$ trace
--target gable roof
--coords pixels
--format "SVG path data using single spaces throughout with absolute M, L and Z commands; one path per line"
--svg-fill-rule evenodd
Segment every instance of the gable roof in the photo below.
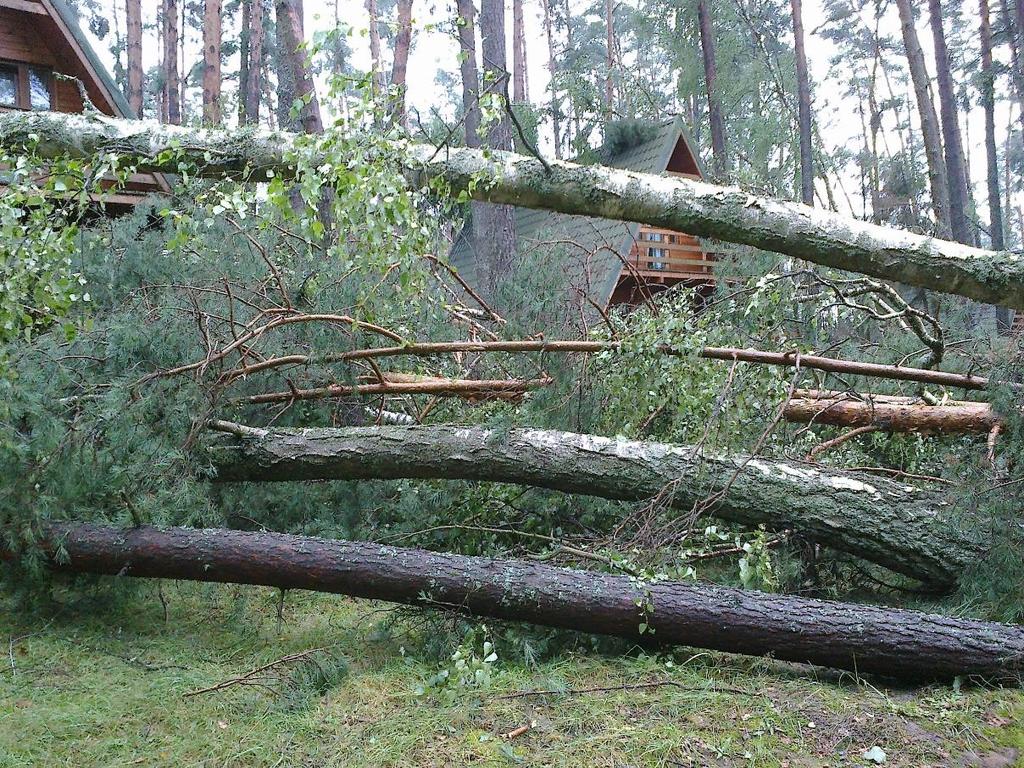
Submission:
M 573 216 L 543 210 L 515 208 L 516 245 L 520 253 L 559 251 L 567 256 L 566 277 L 598 304 L 607 305 L 624 268 L 623 261 L 638 238 L 639 224 L 593 217 Z M 664 173 L 678 146 L 687 155 L 686 160 L 699 175 L 702 170 L 680 117 L 655 126 L 650 138 L 626 147 L 603 162 L 608 166 L 644 173 L 659 174 Z M 480 285 L 483 277 L 477 273 L 478 262 L 469 233 L 465 226 L 455 241 L 449 257 L 450 263 L 470 285 Z

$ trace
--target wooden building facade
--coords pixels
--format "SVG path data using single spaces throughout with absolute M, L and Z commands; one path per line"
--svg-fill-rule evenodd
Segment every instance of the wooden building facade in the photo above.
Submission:
M 82 93 L 98 111 L 114 117 L 132 118 L 137 117 L 80 28 L 74 13 L 62 0 L 0 0 L 0 111 L 19 110 L 49 110 L 68 113 L 81 112 L 85 109 Z M 166 181 L 160 174 L 136 174 L 122 187 L 97 196 L 97 202 L 109 213 L 126 212 L 152 192 L 170 192 Z

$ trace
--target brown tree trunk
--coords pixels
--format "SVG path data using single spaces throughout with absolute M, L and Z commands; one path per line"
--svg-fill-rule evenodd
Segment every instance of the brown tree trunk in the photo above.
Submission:
M 941 405 L 928 405 L 918 399 L 868 394 L 856 396 L 833 392 L 799 391 L 784 406 L 783 416 L 789 422 L 818 424 L 852 428 L 870 426 L 893 432 L 913 432 L 931 434 L 989 433 L 995 426 L 1002 426 L 1003 422 L 988 403 L 956 401 Z
M 365 7 L 368 15 L 372 76 L 374 91 L 377 96 L 381 97 L 385 91 L 382 59 L 378 9 L 376 0 L 365 0 Z
M 548 62 L 550 102 L 554 147 L 554 152 L 556 159 L 561 159 L 562 155 L 561 116 L 560 117 L 561 106 L 556 81 L 557 70 L 556 59 L 556 52 L 551 0 L 542 0 L 544 25 L 548 51 Z
M 53 569 L 65 572 L 271 586 L 283 589 L 306 589 L 411 605 L 455 607 L 468 615 L 526 622 L 629 639 L 642 644 L 685 645 L 877 674 L 911 680 L 974 676 L 1014 682 L 1024 670 L 1024 629 L 1017 626 L 968 620 L 912 611 L 769 594 L 710 585 L 665 581 L 648 584 L 630 577 L 560 568 L 533 562 L 484 558 L 273 533 L 140 527 L 126 530 L 87 524 L 62 524 L 46 527 L 40 543 Z
M 391 110 L 392 121 L 404 128 L 408 128 L 407 101 L 406 93 L 407 89 L 407 71 L 411 45 L 412 33 L 412 14 L 413 0 L 397 0 L 397 30 L 391 79 L 391 85 L 395 92 L 393 96 L 394 101 Z
M 513 102 L 520 104 L 529 104 L 527 70 L 527 53 L 525 39 L 525 27 L 523 9 L 523 0 L 513 0 Z
M 221 0 L 205 0 L 204 7 L 203 45 L 204 57 L 204 64 L 202 81 L 203 99 L 203 122 L 207 125 L 219 125 L 221 121 L 221 40 L 222 35 L 221 18 Z
M 129 104 L 135 117 L 142 118 L 143 102 L 142 29 L 141 8 L 141 0 L 126 0 L 126 19 L 127 35 L 126 39 L 127 57 L 127 93 Z
M 1006 36 L 1010 47 L 1011 57 L 1011 78 L 1013 82 L 1020 113 L 1017 118 L 1022 122 L 1021 127 L 1024 131 L 1024 63 L 1021 59 L 1022 55 L 1020 43 L 1020 33 L 1015 22 L 1010 13 L 1007 0 L 1000 0 L 1000 14 L 1002 18 Z M 1006 218 L 1010 218 L 1008 211 Z M 1021 3 L 1015 3 L 1018 7 Z
M 264 16 L 263 0 L 245 0 L 243 7 L 243 45 L 241 51 L 242 69 L 240 75 L 239 121 L 241 125 L 259 124 L 260 95 L 262 91 Z
M 951 232 L 954 240 L 971 245 L 976 242 L 968 216 L 970 197 L 967 184 L 965 163 L 955 96 L 955 87 L 951 71 L 951 61 L 946 42 L 943 26 L 941 0 L 928 0 L 931 28 L 934 42 L 941 120 L 949 190 Z
M 475 11 L 473 0 L 457 0 L 458 26 L 458 33 L 460 48 L 460 70 L 461 74 L 465 137 L 465 146 L 475 148 L 480 146 L 480 120 L 479 95 L 480 83 L 476 52 Z
M 233 429 L 237 436 L 210 448 L 220 481 L 431 478 L 514 483 L 612 499 L 643 501 L 657 497 L 686 515 L 695 512 L 751 526 L 764 525 L 777 530 L 794 529 L 807 537 L 936 585 L 950 584 L 981 551 L 978 541 L 948 525 L 944 513 L 946 497 L 880 478 L 850 473 L 819 471 L 775 459 L 703 456 L 692 447 L 624 440 L 549 430 L 516 429 L 506 433 L 480 428 L 429 426 L 288 430 L 266 430 L 214 423 L 213 427 Z
M 165 81 L 166 118 L 168 123 L 177 125 L 181 123 L 181 108 L 180 91 L 181 85 L 179 76 L 178 59 L 179 34 L 178 17 L 178 0 L 164 0 L 163 22 L 164 26 L 163 53 L 163 66 Z
M 285 51 L 279 51 L 279 56 L 284 57 L 290 68 L 295 90 L 295 98 L 304 101 L 299 114 L 299 121 L 304 132 L 308 134 L 322 133 L 323 125 L 314 83 L 307 64 L 308 53 L 304 45 L 302 0 L 277 0 L 277 23 L 283 27 L 280 38 L 286 46 Z
M 995 120 L 995 74 L 993 66 L 992 39 L 989 0 L 979 0 L 980 27 L 979 38 L 981 53 L 981 80 L 980 87 L 985 117 L 985 138 L 987 165 L 988 204 L 990 215 L 990 228 L 991 248 L 1001 250 L 1005 249 L 1004 238 L 1004 229 L 1000 189 Z
M 724 128 L 717 85 L 717 66 L 714 33 L 707 5 L 709 0 L 698 0 L 697 8 L 707 96 L 709 109 L 709 119 L 715 171 L 715 176 L 719 179 L 726 179 L 728 172 L 728 159 L 726 149 Z
M 275 2 L 274 6 L 275 20 L 275 53 L 273 63 L 276 76 L 276 117 L 280 128 L 297 131 L 302 127 L 292 115 L 292 108 L 296 98 L 296 87 L 291 59 L 289 55 L 289 22 L 280 5 Z
M 487 289 L 492 295 L 512 270 L 515 253 L 515 209 L 510 205 L 485 205 L 474 208 L 474 237 L 476 252 L 484 267 Z M 484 82 L 488 90 L 503 97 L 507 90 L 506 26 L 504 0 L 482 0 L 480 18 L 481 49 L 484 67 Z M 490 149 L 510 151 L 513 147 L 510 120 L 505 109 L 489 127 L 486 144 Z
M 929 185 L 936 222 L 936 234 L 940 237 L 950 237 L 952 233 L 950 222 L 949 184 L 946 163 L 943 152 L 939 123 L 932 98 L 930 76 L 928 72 L 924 52 L 917 33 L 911 0 L 895 0 L 899 13 L 906 57 L 914 88 L 922 132 L 922 137 L 928 169 Z
M 614 15 L 615 0 L 605 0 L 606 54 L 605 99 L 605 122 L 610 122 L 614 116 L 614 75 L 616 58 L 615 53 L 615 38 Z
M 812 144 L 812 123 L 809 78 L 806 60 L 801 0 L 790 0 L 795 43 L 796 71 L 798 90 L 798 111 L 801 181 L 801 200 L 805 205 L 814 206 L 814 178 Z

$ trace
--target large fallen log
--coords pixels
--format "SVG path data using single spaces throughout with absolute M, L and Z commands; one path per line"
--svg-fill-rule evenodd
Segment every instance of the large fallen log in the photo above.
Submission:
M 1002 420 L 993 410 L 991 404 L 983 402 L 953 401 L 937 405 L 932 405 L 913 398 L 869 394 L 853 395 L 836 392 L 798 391 L 783 407 L 783 417 L 789 422 L 827 425 L 851 428 L 870 427 L 893 432 L 913 432 L 932 434 L 990 433 L 994 427 L 1002 426 Z
M 532 562 L 491 559 L 281 534 L 214 530 L 135 528 L 126 530 L 85 524 L 50 525 L 41 544 L 55 569 L 67 572 L 233 583 L 322 591 L 405 604 L 451 608 L 476 616 L 527 622 L 666 645 L 686 645 L 752 655 L 771 655 L 780 659 L 908 679 L 948 679 L 961 674 L 1016 682 L 1024 668 L 1024 628 L 901 610 L 760 593 L 708 585 L 667 582 L 644 584 L 630 577 L 565 569 Z
M 412 144 L 408 146 L 405 171 L 412 184 L 421 187 L 439 179 L 453 195 L 465 193 L 474 199 L 565 213 L 630 221 L 769 250 L 828 266 L 1024 310 L 1024 257 L 1010 252 L 993 252 L 904 231 L 886 228 L 834 213 L 683 178 L 655 176 L 600 166 L 581 166 L 557 160 L 546 161 L 506 152 Z M 143 121 L 124 121 L 97 115 L 26 112 L 0 113 L 0 148 L 16 151 L 32 148 L 43 157 L 67 156 L 87 161 L 104 153 L 114 153 L 146 171 L 178 172 L 183 161 L 195 172 L 211 176 L 266 180 L 270 172 L 284 176 L 294 171 L 289 158 L 296 136 L 280 132 L 202 130 Z
M 954 583 L 966 564 L 976 560 L 984 549 L 976 537 L 945 518 L 947 503 L 941 495 L 896 482 L 849 473 L 826 471 L 772 459 L 706 457 L 687 447 L 546 430 L 497 430 L 436 425 L 264 430 L 215 421 L 211 425 L 235 436 L 211 448 L 219 481 L 343 480 L 366 479 L 431 478 L 515 483 L 613 499 L 644 500 L 659 497 L 664 504 L 748 525 L 763 524 L 776 530 L 795 529 L 810 538 L 938 586 Z

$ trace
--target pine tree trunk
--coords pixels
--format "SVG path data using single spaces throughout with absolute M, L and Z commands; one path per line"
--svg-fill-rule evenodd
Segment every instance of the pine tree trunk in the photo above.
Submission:
M 376 0 L 365 0 L 365 6 L 368 17 L 372 75 L 372 79 L 375 93 L 378 97 L 382 97 L 385 91 L 385 85 L 382 58 L 378 8 Z
M 1004 229 L 999 178 L 999 168 L 997 151 L 995 119 L 995 75 L 993 63 L 990 9 L 988 0 L 979 0 L 980 26 L 979 37 L 981 52 L 981 82 L 980 87 L 985 118 L 985 138 L 987 165 L 988 202 L 990 217 L 990 227 L 991 249 L 996 250 L 1004 250 Z
M 801 200 L 805 205 L 814 206 L 814 177 L 811 129 L 812 121 L 809 78 L 806 60 L 801 0 L 790 0 L 795 43 L 796 71 L 798 90 L 798 112 L 801 184 Z
M 479 96 L 480 80 L 477 66 L 475 20 L 475 8 L 473 0 L 457 0 L 457 11 L 459 18 L 458 29 L 460 60 L 460 68 L 462 84 L 463 118 L 465 146 L 473 148 L 480 147 L 480 121 Z
M 397 0 L 397 30 L 391 79 L 391 84 L 394 91 L 394 100 L 391 110 L 392 121 L 404 128 L 408 129 L 407 100 L 407 72 L 412 36 L 412 14 L 413 0 Z
M 523 0 L 513 0 L 513 101 L 518 104 L 529 104 L 527 73 L 527 52 L 525 40 L 525 28 L 523 8 Z
M 240 104 L 240 124 L 245 125 L 257 125 L 259 120 L 260 96 L 262 92 L 262 78 L 264 58 L 263 48 L 264 32 L 264 0 L 247 0 L 244 7 L 248 10 L 247 49 L 243 53 L 246 64 L 246 76 L 242 84 Z
M 215 126 L 221 124 L 221 38 L 222 34 L 221 21 L 221 0 L 205 0 L 204 8 L 203 46 L 204 62 L 202 82 L 203 98 L 203 121 L 205 125 Z
M 492 295 L 512 270 L 515 253 L 514 208 L 510 205 L 498 204 L 477 206 L 474 211 L 474 238 L 476 253 L 484 267 L 486 289 Z M 487 89 L 503 98 L 507 88 L 508 71 L 507 67 L 504 0 L 482 0 L 480 18 L 481 51 L 485 69 L 484 80 Z M 490 149 L 510 151 L 513 145 L 510 121 L 507 112 L 503 109 L 501 114 L 489 127 L 486 144 Z
M 942 17 L 941 0 L 928 0 L 931 26 L 934 41 L 941 120 L 949 193 L 951 231 L 953 239 L 964 244 L 973 245 L 976 241 L 968 218 L 969 200 L 964 155 L 960 131 L 954 84 L 951 71 L 950 55 L 946 43 Z
M 163 0 L 164 4 L 163 22 L 164 26 L 163 47 L 163 65 L 165 84 L 166 117 L 168 123 L 176 125 L 181 124 L 181 108 L 180 91 L 181 85 L 179 76 L 178 59 L 179 34 L 178 17 L 178 0 Z
M 917 33 L 911 0 L 896 0 L 900 18 L 905 53 L 914 88 L 921 128 L 922 138 L 928 169 L 929 185 L 936 224 L 936 235 L 945 238 L 951 237 L 949 191 L 946 162 L 944 157 L 938 117 L 935 110 L 924 52 Z
M 323 133 L 323 125 L 314 83 L 307 64 L 308 53 L 304 45 L 303 20 L 303 0 L 277 0 L 277 20 L 282 29 L 280 38 L 286 46 L 284 51 L 279 51 L 279 56 L 283 56 L 290 68 L 295 90 L 295 98 L 304 101 L 299 113 L 299 122 L 303 131 L 308 134 Z
M 514 483 L 612 499 L 645 501 L 659 496 L 684 515 L 700 509 L 704 514 L 751 526 L 764 525 L 777 530 L 794 529 L 808 538 L 864 558 L 901 573 L 939 585 L 951 584 L 982 549 L 978 541 L 945 520 L 945 497 L 884 479 L 851 473 L 819 471 L 777 460 L 703 456 L 691 447 L 633 441 L 546 430 L 495 430 L 441 426 L 386 427 L 290 430 L 252 430 L 210 448 L 221 480 L 244 481 L 428 478 Z
M 442 179 L 453 196 L 465 193 L 475 200 L 637 223 L 755 247 L 828 266 L 974 299 L 986 303 L 1024 309 L 1024 261 L 1014 254 L 985 250 L 900 230 L 877 226 L 841 215 L 684 178 L 657 176 L 594 165 L 584 166 L 498 151 L 486 155 L 478 149 L 453 147 L 440 154 L 434 146 L 413 143 L 406 146 L 402 167 L 410 184 L 417 187 Z M 0 114 L 0 146 L 15 151 L 31 150 L 43 158 L 68 157 L 87 160 L 114 147 L 141 170 L 177 173 L 182 159 L 199 175 L 264 181 L 269 171 L 286 178 L 295 171 L 286 157 L 295 137 L 282 132 L 203 131 L 93 115 L 13 111 Z
M 610 122 L 614 116 L 614 91 L 615 51 L 614 0 L 605 0 L 606 54 L 605 99 L 605 122 Z
M 697 8 L 707 96 L 709 109 L 709 119 L 715 171 L 715 177 L 721 180 L 726 179 L 728 174 L 728 159 L 726 149 L 724 126 L 721 112 L 719 96 L 716 83 L 717 77 L 717 67 L 714 34 L 707 5 L 708 0 L 698 0 Z
M 284 129 L 296 131 L 301 130 L 301 126 L 292 115 L 292 108 L 296 98 L 296 86 L 293 69 L 289 52 L 289 24 L 287 16 L 283 14 L 280 5 L 275 2 L 274 8 L 275 14 L 275 49 L 273 59 L 276 78 L 276 114 L 278 125 Z
M 126 0 L 127 54 L 127 78 L 128 84 L 127 93 L 129 104 L 135 116 L 141 119 L 143 107 L 143 82 L 141 0 Z
M 307 589 L 419 606 L 452 606 L 468 615 L 539 624 L 584 632 L 624 637 L 642 645 L 685 645 L 774 658 L 913 680 L 949 679 L 960 675 L 1018 683 L 1024 668 L 1024 628 L 869 605 L 857 605 L 674 581 L 647 583 L 632 577 L 559 568 L 539 563 L 465 556 L 276 533 L 141 527 L 129 529 L 68 523 L 46 527 L 39 542 L 54 571 L 272 586 L 282 589 Z
M 548 62 L 550 102 L 555 159 L 562 159 L 561 105 L 556 82 L 558 70 L 556 62 L 556 51 L 552 13 L 552 0 L 542 0 L 543 6 L 543 18 L 548 51 Z
M 1002 18 L 1006 37 L 1010 47 L 1011 55 L 1011 78 L 1013 82 L 1020 113 L 1017 119 L 1021 121 L 1021 128 L 1024 132 L 1024 62 L 1022 62 L 1022 54 L 1020 42 L 1020 33 L 1015 22 L 1010 13 L 1007 0 L 1000 0 L 1000 14 Z M 1007 195 L 1010 190 L 1007 186 Z

